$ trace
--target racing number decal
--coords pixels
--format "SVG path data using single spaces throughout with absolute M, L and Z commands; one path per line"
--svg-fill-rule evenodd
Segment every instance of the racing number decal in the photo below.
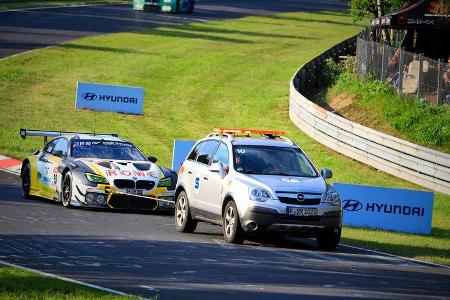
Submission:
M 200 183 L 200 178 L 198 177 L 196 177 L 194 183 L 195 194 L 196 193 L 200 192 L 199 191 Z

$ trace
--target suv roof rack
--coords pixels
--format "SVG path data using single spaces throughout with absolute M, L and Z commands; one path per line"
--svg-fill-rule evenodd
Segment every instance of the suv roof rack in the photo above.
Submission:
M 56 137 L 71 134 L 76 134 L 97 135 L 110 135 L 115 137 L 119 137 L 118 136 L 117 134 L 103 134 L 89 133 L 73 132 L 55 131 L 35 130 L 30 130 L 21 128 L 19 134 L 20 132 L 20 137 L 25 140 L 27 136 L 43 136 L 44 138 L 44 144 L 48 143 L 47 142 L 47 138 L 50 136 L 51 137 Z
M 242 135 L 249 137 L 252 134 L 258 134 L 270 139 L 274 139 L 278 138 L 284 140 L 284 141 L 293 145 L 293 142 L 289 139 L 283 136 L 285 133 L 285 131 L 279 130 L 266 130 L 254 129 L 232 128 L 214 128 L 212 133 L 209 134 L 208 137 L 221 136 L 226 136 L 229 140 L 233 140 L 235 136 Z

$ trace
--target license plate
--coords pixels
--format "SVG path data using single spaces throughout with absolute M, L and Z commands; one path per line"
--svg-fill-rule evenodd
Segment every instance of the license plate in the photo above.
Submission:
M 131 189 L 125 189 L 125 191 L 124 189 L 125 193 L 135 195 L 140 195 L 142 196 L 143 194 L 143 190 Z
M 312 216 L 317 215 L 317 208 L 305 208 L 291 207 L 287 207 L 286 212 L 288 215 L 301 216 Z

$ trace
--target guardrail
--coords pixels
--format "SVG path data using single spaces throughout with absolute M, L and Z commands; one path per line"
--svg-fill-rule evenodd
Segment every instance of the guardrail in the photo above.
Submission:
M 296 73 L 290 82 L 290 100 L 289 115 L 294 124 L 315 140 L 340 153 L 387 173 L 438 192 L 450 195 L 450 155 L 408 142 L 377 131 L 348 120 L 324 109 L 306 98 L 302 93 L 320 86 L 320 76 L 324 60 L 328 57 L 336 58 L 341 55 L 354 54 L 356 43 L 356 36 L 355 36 L 331 48 L 304 65 Z

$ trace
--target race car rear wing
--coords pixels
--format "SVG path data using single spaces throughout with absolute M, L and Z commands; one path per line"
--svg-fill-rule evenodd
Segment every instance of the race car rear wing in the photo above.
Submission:
M 117 134 L 107 134 L 89 133 L 73 132 L 53 131 L 34 130 L 30 130 L 21 128 L 20 131 L 20 137 L 25 140 L 27 136 L 43 136 L 44 138 L 44 144 L 48 143 L 47 142 L 47 138 L 50 137 L 56 137 L 66 135 L 78 134 L 95 135 L 110 135 L 115 137 L 119 137 L 118 136 Z

